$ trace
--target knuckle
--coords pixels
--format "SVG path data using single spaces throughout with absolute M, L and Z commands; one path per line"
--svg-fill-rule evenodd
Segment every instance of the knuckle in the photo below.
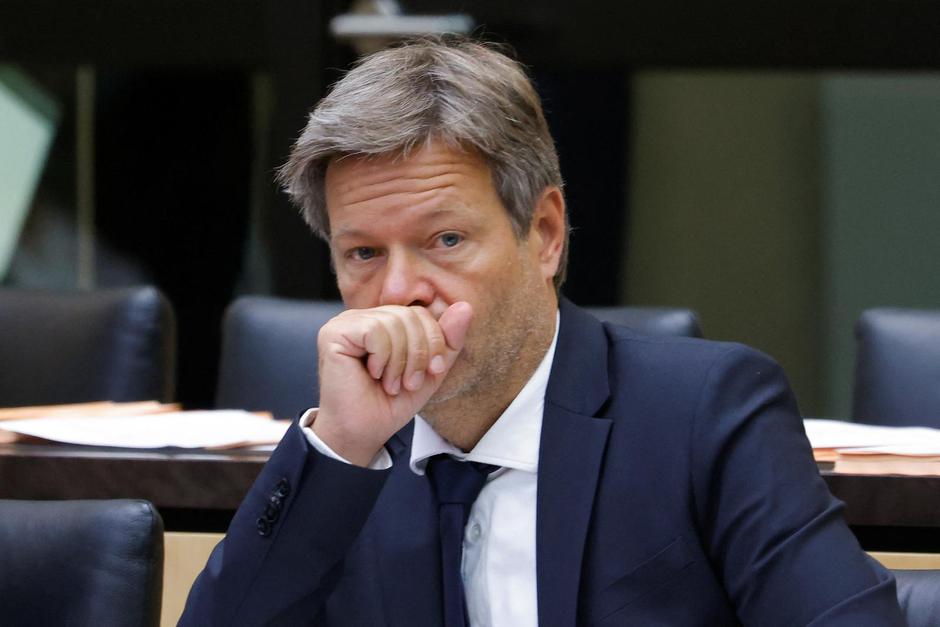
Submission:
M 337 335 L 337 330 L 338 324 L 335 318 L 322 325 L 317 333 L 317 344 L 319 348 L 326 345 Z
M 428 360 L 429 354 L 428 349 L 424 346 L 418 346 L 411 351 L 411 357 L 415 363 L 422 364 Z
M 444 347 L 446 343 L 443 333 L 438 327 L 428 335 L 428 341 L 433 351 L 438 351 Z

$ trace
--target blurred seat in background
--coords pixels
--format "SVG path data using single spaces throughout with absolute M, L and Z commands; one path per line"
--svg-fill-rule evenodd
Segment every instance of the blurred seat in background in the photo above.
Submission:
M 40 405 L 104 400 L 119 401 L 152 400 L 171 401 L 174 389 L 175 322 L 170 304 L 155 287 L 130 288 L 67 292 L 43 291 L 7 288 L 0 291 L 0 406 Z
M 159 514 L 149 502 L 136 500 L 70 501 L 36 501 L 0 500 L 0 609 L 0 622 L 6 625 L 106 625 L 110 627 L 148 627 L 159 625 L 161 603 L 163 556 L 163 525 Z
M 587 311 L 601 320 L 628 327 L 645 334 L 693 337 L 703 337 L 697 314 L 691 309 L 660 307 L 622 306 L 610 306 L 608 307 L 586 307 Z
M 235 300 L 228 308 L 223 321 L 222 344 L 218 383 L 216 391 L 216 407 L 244 409 L 254 411 L 269 411 L 277 418 L 294 418 L 300 412 L 317 404 L 319 396 L 317 372 L 317 335 L 322 325 L 344 309 L 340 301 L 304 301 L 272 297 L 246 296 Z
M 855 330 L 857 345 L 853 398 L 852 420 L 863 423 L 898 426 L 914 425 L 940 427 L 940 311 L 884 308 L 864 311 L 858 320 Z

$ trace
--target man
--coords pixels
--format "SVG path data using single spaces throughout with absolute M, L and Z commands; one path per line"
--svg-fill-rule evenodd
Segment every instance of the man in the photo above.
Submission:
M 564 274 L 568 230 L 557 159 L 536 94 L 519 65 L 488 47 L 464 39 L 424 39 L 372 55 L 347 74 L 314 111 L 281 176 L 310 223 L 329 243 L 346 311 L 325 325 L 318 336 L 321 406 L 306 413 L 278 446 L 193 589 L 182 622 L 193 625 L 276 624 L 427 626 L 442 625 L 902 625 L 891 577 L 863 555 L 815 468 L 791 393 L 779 368 L 767 357 L 738 345 L 647 337 L 597 321 L 556 295 Z M 461 502 L 447 493 L 459 474 L 479 477 L 479 496 Z M 498 467 L 487 475 L 472 462 Z

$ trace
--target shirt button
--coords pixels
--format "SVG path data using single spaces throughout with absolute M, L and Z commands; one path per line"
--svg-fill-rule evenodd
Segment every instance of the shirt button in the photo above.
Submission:
M 480 539 L 482 535 L 482 529 L 480 525 L 475 522 L 470 528 L 468 534 L 470 541 L 476 541 Z

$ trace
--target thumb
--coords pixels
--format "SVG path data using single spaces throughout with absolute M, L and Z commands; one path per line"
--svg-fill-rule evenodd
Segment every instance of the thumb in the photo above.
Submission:
M 446 343 L 451 350 L 459 352 L 463 347 L 468 329 L 473 316 L 473 310 L 471 304 L 461 301 L 452 304 L 448 308 L 441 316 L 438 321 L 445 338 Z

